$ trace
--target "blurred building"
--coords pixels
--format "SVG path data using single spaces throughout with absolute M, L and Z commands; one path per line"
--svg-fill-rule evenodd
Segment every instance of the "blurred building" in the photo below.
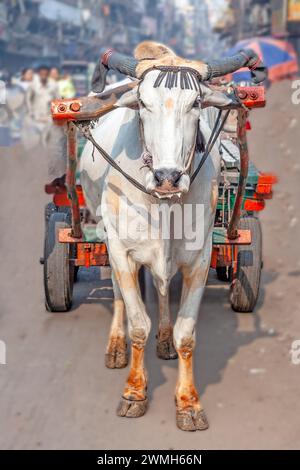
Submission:
M 206 0 L 2 0 L 0 4 L 0 67 L 6 67 L 12 71 L 41 61 L 50 64 L 58 64 L 66 60 L 76 60 L 95 61 L 99 56 L 101 50 L 107 47 L 113 47 L 130 54 L 139 41 L 147 39 L 156 39 L 174 47 L 178 53 L 190 57 L 208 55 L 212 43 L 211 39 L 213 34 L 209 25 L 207 4 Z
M 298 54 L 299 62 L 300 60 L 300 0 L 271 0 L 272 14 L 272 34 L 277 37 L 288 38 L 290 42 L 292 42 Z
M 271 0 L 228 0 L 222 17 L 214 26 L 214 30 L 220 34 L 220 37 L 227 41 L 228 46 L 230 46 L 242 39 L 258 36 L 270 35 L 271 31 Z
M 125 0 L 104 0 L 102 7 L 105 17 L 105 25 L 106 31 L 105 38 L 105 42 L 109 45 L 128 52 L 132 52 L 133 47 L 140 41 L 145 40 L 157 40 L 169 45 L 175 49 L 178 53 L 190 57 L 194 57 L 207 50 L 207 45 L 209 42 L 209 37 L 212 33 L 209 23 L 207 5 L 205 0 Z
M 72 58 L 90 57 L 90 48 L 97 46 L 97 39 L 103 30 L 101 15 L 99 9 L 99 4 L 97 0 L 74 1 L 68 0 L 61 1 L 53 0 L 3 0 L 0 5 L 0 52 L 1 62 L 11 69 L 19 68 L 35 61 L 43 61 L 52 64 L 56 64 L 65 57 Z

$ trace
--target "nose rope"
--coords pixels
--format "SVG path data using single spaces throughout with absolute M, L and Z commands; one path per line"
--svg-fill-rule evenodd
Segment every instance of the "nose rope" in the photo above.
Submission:
M 182 174 L 188 174 L 194 158 L 196 148 L 197 138 L 197 131 L 196 134 L 193 145 L 189 154 L 188 160 L 186 165 L 185 166 L 184 171 L 183 169 Z
M 151 154 L 146 150 L 144 150 L 141 156 L 142 160 L 144 164 L 140 167 L 140 170 L 147 167 L 148 168 L 154 173 L 153 164 L 153 159 Z
M 143 164 L 140 168 L 140 170 L 144 168 L 149 168 L 154 175 L 153 160 L 153 158 L 151 153 L 148 150 L 145 143 L 144 135 L 143 124 L 141 119 L 139 119 L 139 127 L 140 131 L 141 139 L 144 149 L 141 156 L 143 163 Z
M 203 166 L 209 155 L 219 136 L 225 124 L 230 112 L 230 109 L 226 111 L 222 121 L 221 120 L 222 114 L 222 110 L 220 109 L 212 131 L 204 152 L 200 161 L 196 169 L 192 175 L 190 180 L 192 184 L 198 174 L 200 170 Z
M 85 124 L 78 122 L 75 124 L 79 129 L 87 140 L 89 140 L 102 156 L 111 166 L 121 174 L 134 186 L 138 189 L 146 194 L 150 195 L 155 196 L 155 195 L 147 191 L 145 187 L 140 183 L 123 170 L 107 152 L 96 142 L 91 133 L 89 126 Z

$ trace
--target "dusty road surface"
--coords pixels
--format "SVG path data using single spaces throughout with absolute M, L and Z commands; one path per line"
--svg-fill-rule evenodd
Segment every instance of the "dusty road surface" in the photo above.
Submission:
M 276 448 L 292 449 L 300 447 L 300 416 L 299 407 L 300 367 L 291 363 L 290 349 L 292 341 L 300 338 L 300 252 L 299 248 L 300 232 L 299 202 L 300 198 L 300 162 L 299 158 L 300 108 L 290 104 L 290 83 L 286 82 L 273 87 L 270 92 L 268 108 L 252 112 L 253 131 L 249 134 L 252 158 L 262 170 L 273 170 L 281 176 L 274 196 L 261 216 L 264 238 L 264 268 L 259 302 L 255 314 L 239 314 L 232 312 L 228 300 L 228 286 L 217 281 L 211 273 L 199 319 L 195 360 L 196 379 L 210 423 L 210 429 L 204 432 L 184 433 L 176 428 L 173 396 L 177 373 L 177 361 L 161 361 L 155 355 L 156 316 L 157 310 L 156 298 L 149 279 L 147 302 L 153 322 L 151 337 L 147 347 L 146 361 L 149 374 L 150 408 L 145 416 L 135 420 L 117 418 L 115 411 L 128 370 L 109 370 L 104 367 L 104 354 L 112 313 L 112 294 L 110 281 L 103 272 L 101 281 L 98 270 L 79 273 L 80 282 L 75 286 L 75 302 L 72 311 L 66 314 L 50 314 L 45 312 L 43 300 L 42 268 L 39 264 L 43 242 L 43 208 L 48 199 L 42 190 L 46 175 L 44 154 L 25 156 L 21 149 L 1 150 L 0 196 L 1 204 L 1 245 L 0 338 L 7 344 L 7 365 L 0 365 L 0 448 L 5 449 L 231 449 Z M 172 286 L 172 310 L 176 313 L 178 284 Z

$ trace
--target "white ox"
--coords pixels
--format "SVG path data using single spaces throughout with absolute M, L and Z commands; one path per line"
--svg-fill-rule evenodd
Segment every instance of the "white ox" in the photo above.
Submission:
M 132 100 L 133 93 L 119 101 L 120 108 L 100 120 L 99 124 L 93 131 L 94 138 L 124 170 L 145 186 L 150 194 L 143 193 L 104 160 L 91 144 L 87 143 L 80 162 L 81 180 L 87 205 L 95 219 L 102 219 L 105 229 L 111 267 L 114 295 L 114 314 L 106 354 L 106 365 L 113 369 L 127 366 L 127 349 L 124 325 L 126 311 L 129 336 L 131 340 L 131 364 L 129 374 L 117 412 L 119 416 L 138 417 L 145 413 L 147 406 L 147 377 L 144 365 L 144 350 L 151 327 L 151 322 L 141 295 L 138 280 L 138 273 L 141 266 L 146 266 L 151 272 L 157 289 L 159 302 L 159 325 L 157 351 L 159 357 L 165 359 L 179 358 L 179 372 L 175 396 L 177 425 L 181 430 L 206 430 L 208 423 L 194 383 L 192 359 L 195 342 L 196 323 L 210 265 L 212 245 L 212 234 L 218 196 L 218 183 L 220 171 L 220 154 L 216 144 L 194 182 L 190 185 L 190 174 L 197 166 L 201 155 L 195 151 L 196 136 L 200 128 L 205 141 L 209 138 L 216 116 L 216 109 L 207 106 L 227 107 L 232 102 L 228 97 L 218 92 L 213 92 L 201 82 L 195 80 L 195 75 L 185 69 L 176 73 L 178 81 L 173 80 L 170 87 L 166 86 L 167 76 L 172 80 L 172 70 L 163 77 L 161 70 L 149 69 L 148 60 L 139 64 L 142 78 Z M 152 43 L 143 45 L 143 56 L 159 61 L 163 50 L 162 64 L 194 68 L 205 75 L 206 65 L 202 63 L 192 63 L 179 59 L 167 48 Z M 150 233 L 156 223 L 149 216 L 153 208 L 169 206 L 176 204 L 173 230 L 167 237 L 160 227 L 154 234 Z M 183 284 L 180 306 L 177 318 L 173 329 L 170 318 L 168 292 L 171 279 L 179 270 L 182 274 Z M 193 220 L 181 221 L 180 212 L 190 205 L 200 208 Z M 195 229 L 203 235 L 202 244 L 191 243 L 191 235 Z M 143 162 L 140 156 L 146 152 L 148 166 L 141 169 Z M 185 74 L 193 85 L 187 88 L 184 83 Z M 178 238 L 174 234 L 178 228 L 184 232 Z M 140 45 L 136 52 L 136 57 L 141 58 Z M 126 102 L 131 107 L 120 107 Z M 131 109 L 134 103 L 138 105 L 136 109 Z

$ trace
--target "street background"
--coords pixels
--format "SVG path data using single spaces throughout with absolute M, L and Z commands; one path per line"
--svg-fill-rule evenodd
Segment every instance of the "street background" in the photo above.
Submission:
M 254 314 L 239 314 L 232 311 L 229 302 L 229 286 L 216 280 L 215 273 L 211 271 L 197 326 L 197 346 L 195 354 L 195 371 L 197 384 L 210 424 L 207 432 L 185 433 L 177 429 L 175 422 L 174 391 L 177 375 L 177 361 L 162 361 L 156 357 L 157 300 L 149 275 L 147 279 L 147 304 L 153 325 L 146 352 L 146 364 L 149 375 L 149 410 L 144 417 L 134 420 L 117 418 L 115 411 L 129 369 L 111 370 L 104 367 L 104 355 L 112 314 L 112 288 L 108 269 L 81 269 L 74 290 L 74 305 L 70 313 L 62 314 L 45 313 L 43 287 L 43 267 L 38 263 L 43 251 L 44 227 L 44 206 L 51 199 L 42 191 L 48 176 L 45 156 L 39 147 L 26 153 L 15 128 L 11 144 L 0 147 L 1 166 L 0 179 L 0 257 L 1 261 L 0 320 L 0 338 L 7 344 L 7 365 L 0 365 L 0 449 L 299 449 L 300 424 L 299 405 L 300 365 L 292 364 L 290 352 L 293 340 L 300 340 L 300 254 L 298 243 L 300 236 L 300 172 L 299 149 L 300 106 L 292 103 L 292 81 L 288 79 L 271 84 L 267 92 L 267 108 L 252 111 L 250 117 L 252 128 L 248 135 L 251 159 L 261 171 L 277 173 L 279 180 L 272 200 L 266 202 L 266 208 L 262 213 L 264 266 L 259 301 Z M 208 14 L 209 22 L 199 21 L 201 28 L 207 27 L 206 43 L 209 56 L 226 49 L 240 39 L 258 34 L 270 34 L 270 16 L 265 16 L 258 31 L 249 30 L 250 26 L 224 23 L 220 20 L 220 9 L 225 2 L 208 2 L 216 7 L 210 11 L 205 2 L 198 2 L 203 6 L 200 15 Z M 178 45 L 169 33 L 165 39 L 165 25 L 156 24 L 156 30 L 149 33 L 172 45 L 185 56 L 201 56 L 202 41 L 198 40 L 199 32 Z M 10 51 L 7 44 L 1 59 L 1 68 L 13 74 L 36 59 L 30 52 L 28 39 L 27 55 Z M 132 10 L 120 9 L 121 2 L 91 2 L 83 3 L 101 4 L 113 24 L 112 10 L 116 15 L 131 14 L 138 2 L 130 2 Z M 92 56 L 87 60 L 96 60 L 98 39 L 105 36 L 108 22 L 102 12 L 104 26 L 86 41 Z M 100 40 L 101 46 L 124 44 L 123 52 L 129 52 L 141 38 L 141 28 L 138 23 L 136 36 L 128 34 L 128 42 L 117 38 L 108 44 Z M 177 313 L 179 281 L 175 278 L 171 291 L 172 313 Z M 64 3 L 74 7 L 75 2 L 17 2 L 2 2 L 14 4 L 17 17 L 21 6 L 27 7 L 31 4 Z M 59 40 L 64 43 L 63 38 L 73 34 L 72 25 L 61 23 Z M 271 13 L 270 2 L 251 2 L 262 7 L 261 12 Z M 83 60 L 79 52 L 67 55 L 58 60 Z M 50 53 L 42 50 L 36 53 L 38 58 L 53 60 Z M 297 35 L 291 31 L 291 41 L 297 50 Z M 172 2 L 156 2 L 167 9 Z M 81 43 L 70 39 L 74 50 Z M 238 14 L 237 5 L 233 1 L 231 8 Z M 4 51 L 3 37 L 0 43 Z

